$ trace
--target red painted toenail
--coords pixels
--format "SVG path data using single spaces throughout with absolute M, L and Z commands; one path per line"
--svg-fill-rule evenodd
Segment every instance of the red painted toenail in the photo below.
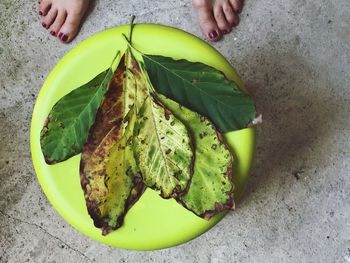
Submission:
M 45 29 L 46 28 L 46 24 L 44 23 L 42 23 L 42 25 Z
M 55 36 L 56 35 L 54 31 L 52 31 L 49 33 L 53 36 Z
M 209 34 L 209 38 L 212 39 L 217 37 L 217 35 L 216 31 L 211 32 Z
M 40 11 L 39 10 L 39 15 L 42 16 L 44 14 Z
M 59 35 L 59 39 L 63 41 L 66 41 L 68 38 L 68 36 L 61 32 Z

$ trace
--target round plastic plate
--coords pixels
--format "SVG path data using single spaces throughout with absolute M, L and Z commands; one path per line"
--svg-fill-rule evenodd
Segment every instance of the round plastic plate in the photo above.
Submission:
M 121 26 L 104 31 L 95 35 L 80 44 L 70 51 L 55 67 L 46 80 L 39 94 L 32 117 L 31 136 L 31 148 L 33 162 L 38 179 L 47 197 L 60 214 L 74 227 L 83 233 L 100 242 L 120 248 L 139 250 L 148 250 L 159 249 L 174 246 L 190 240 L 203 233 L 217 223 L 226 213 L 222 213 L 207 221 L 199 218 L 172 199 L 167 200 L 163 199 L 153 190 L 147 189 L 140 199 L 127 213 L 122 227 L 106 236 L 102 236 L 101 230 L 94 227 L 92 219 L 88 215 L 82 190 L 80 185 L 79 170 L 80 154 L 66 161 L 53 165 L 46 165 L 40 147 L 40 131 L 49 112 L 55 103 L 66 94 L 90 80 L 98 74 L 109 67 L 118 50 L 123 54 L 126 49 L 126 43 L 121 34 L 129 35 L 129 26 Z M 138 24 L 134 28 L 132 41 L 135 47 L 144 53 L 171 57 L 175 59 L 186 59 L 192 61 L 198 61 L 212 66 L 222 71 L 244 89 L 242 82 L 230 64 L 214 48 L 192 35 L 180 30 L 165 26 L 149 24 Z M 234 156 L 233 178 L 235 185 L 235 199 L 239 196 L 247 180 L 252 162 L 255 144 L 255 132 L 253 128 L 228 133 L 224 136 Z

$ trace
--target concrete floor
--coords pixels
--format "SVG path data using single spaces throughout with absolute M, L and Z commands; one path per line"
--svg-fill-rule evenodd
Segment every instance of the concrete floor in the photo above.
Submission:
M 258 128 L 258 143 L 253 171 L 243 197 L 235 212 L 230 213 L 215 227 L 195 240 L 176 247 L 158 251 L 142 252 L 128 251 L 103 245 L 83 235 L 68 224 L 49 203 L 36 178 L 31 159 L 29 140 L 31 115 L 36 98 L 45 79 L 56 64 L 68 51 L 85 39 L 105 29 L 128 23 L 132 14 L 136 14 L 138 23 L 144 22 L 159 23 L 180 28 L 202 38 L 195 12 L 189 0 L 171 1 L 152 0 L 147 4 L 142 0 L 126 1 L 98 0 L 77 38 L 70 45 L 62 45 L 41 28 L 36 1 L 20 1 L 0 0 L 0 190 L 0 262 L 233 262 L 350 262 L 350 97 L 349 93 L 350 79 L 350 0 L 321 0 L 317 1 L 289 0 L 246 1 L 239 26 L 221 41 L 213 44 L 234 66 L 240 74 L 264 115 L 264 124 Z

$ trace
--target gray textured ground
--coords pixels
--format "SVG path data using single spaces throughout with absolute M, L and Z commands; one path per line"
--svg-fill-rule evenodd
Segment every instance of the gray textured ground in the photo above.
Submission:
M 79 232 L 66 223 L 46 199 L 36 178 L 31 161 L 29 142 L 30 121 L 35 100 L 45 79 L 58 61 L 72 48 L 88 37 L 105 29 L 127 23 L 132 14 L 137 15 L 137 22 L 161 23 L 183 29 L 202 38 L 190 0 L 172 1 L 122 1 L 98 1 L 75 41 L 68 45 L 62 45 L 42 28 L 37 14 L 35 1 L 20 1 L 0 0 L 0 217 L 0 261 L 9 262 L 240 262 L 350 262 L 350 104 L 349 88 L 350 54 L 350 0 L 321 0 L 317 1 L 289 0 L 246 1 L 239 27 L 214 46 L 236 67 L 264 114 L 264 124 L 258 128 L 258 143 L 255 162 L 251 178 L 237 210 L 229 214 L 215 227 L 195 240 L 177 247 L 154 252 L 137 252 L 118 249 L 97 243 Z

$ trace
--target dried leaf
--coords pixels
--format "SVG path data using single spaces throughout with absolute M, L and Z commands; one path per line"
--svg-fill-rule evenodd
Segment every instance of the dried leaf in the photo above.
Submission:
M 80 169 L 81 184 L 83 189 L 87 207 L 89 214 L 93 218 L 95 226 L 101 228 L 104 235 L 118 228 L 122 225 L 124 216 L 127 211 L 138 199 L 144 190 L 144 185 L 139 177 L 131 146 L 132 138 L 136 116 L 133 110 L 129 111 L 129 107 L 126 104 L 126 98 L 131 99 L 129 96 L 129 91 L 136 88 L 134 81 L 128 81 L 127 72 L 132 68 L 129 64 L 125 65 L 125 61 L 130 61 L 123 56 L 120 64 L 113 76 L 110 84 L 98 111 L 94 125 L 91 127 L 87 141 L 83 148 Z M 123 131 L 123 125 L 125 125 L 124 134 Z

